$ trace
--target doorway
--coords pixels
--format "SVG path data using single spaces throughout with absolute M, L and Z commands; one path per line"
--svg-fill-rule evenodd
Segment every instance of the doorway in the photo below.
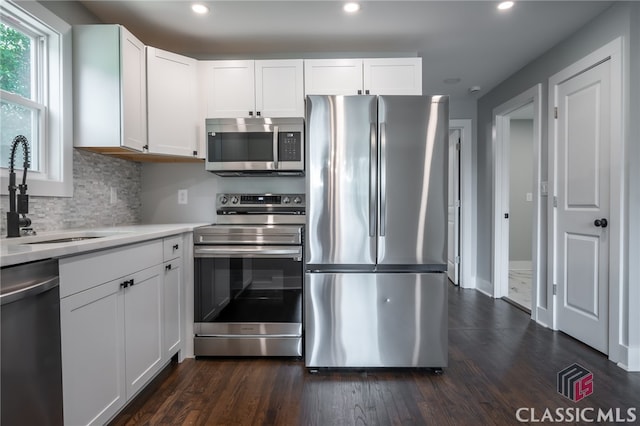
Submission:
M 509 113 L 509 159 L 509 231 L 508 290 L 504 298 L 526 311 L 531 312 L 532 306 L 532 278 L 533 224 L 534 162 L 533 101 Z
M 546 311 L 546 303 L 539 304 L 539 300 L 546 299 L 546 291 L 538 284 L 541 274 L 539 263 L 541 244 L 540 224 L 542 200 L 546 200 L 546 182 L 541 182 L 540 124 L 541 110 L 540 106 L 541 92 L 541 85 L 537 85 L 500 106 L 494 110 L 494 180 L 493 297 L 503 298 L 529 312 L 533 319 L 537 319 L 540 307 Z

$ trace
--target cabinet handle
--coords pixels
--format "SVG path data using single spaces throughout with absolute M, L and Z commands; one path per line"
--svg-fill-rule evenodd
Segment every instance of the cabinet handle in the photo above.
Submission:
M 362 93 L 362 90 L 358 90 L 357 93 L 359 95 L 363 94 Z
M 174 246 L 173 244 L 173 249 L 174 251 L 179 249 L 179 244 L 175 244 Z
M 249 111 L 249 116 L 252 117 L 253 117 L 253 111 Z
M 369 95 L 370 93 L 371 92 L 367 89 L 365 92 L 366 95 Z
M 256 114 L 259 118 L 261 116 L 261 112 L 259 111 L 257 111 Z
M 126 288 L 134 285 L 134 279 L 129 279 L 131 280 L 126 280 L 120 284 L 121 289 L 122 288 Z
M 169 264 L 165 266 L 165 270 L 168 271 L 172 269 L 172 265 L 170 264 Z
M 194 149 L 193 154 L 194 157 L 198 155 L 198 151 L 196 149 L 195 151 Z

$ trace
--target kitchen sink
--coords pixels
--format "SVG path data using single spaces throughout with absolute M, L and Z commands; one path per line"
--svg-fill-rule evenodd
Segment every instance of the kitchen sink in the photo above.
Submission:
M 25 244 L 46 244 L 65 243 L 81 241 L 90 239 L 102 238 L 106 236 L 75 236 L 77 237 L 72 237 L 58 238 L 46 240 L 29 242 Z
M 71 231 L 66 231 L 50 233 L 46 233 L 42 235 L 38 235 L 26 236 L 18 238 L 12 238 L 2 239 L 2 245 L 34 245 L 57 244 L 61 244 L 78 242 L 116 236 L 130 233 L 132 231 L 110 230 L 73 230 Z

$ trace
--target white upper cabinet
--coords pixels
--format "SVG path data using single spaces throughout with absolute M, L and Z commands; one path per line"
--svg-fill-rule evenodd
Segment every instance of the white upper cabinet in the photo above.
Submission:
M 363 81 L 364 93 L 376 95 L 422 95 L 422 58 L 379 58 L 377 59 L 365 59 L 363 62 Z
M 247 60 L 245 61 L 202 61 L 202 76 L 204 84 L 206 118 L 286 117 L 304 116 L 303 74 L 302 60 L 271 60 L 259 61 Z
M 257 60 L 255 64 L 255 107 L 257 116 L 270 117 L 304 117 L 303 60 Z
M 76 147 L 117 149 L 124 148 L 140 152 L 147 146 L 147 110 L 145 45 L 121 25 L 80 25 L 73 28 L 74 97 L 74 143 Z
M 204 153 L 199 144 L 200 119 L 198 121 L 198 61 L 194 59 L 152 47 L 147 47 L 146 56 L 147 60 L 148 132 L 148 149 L 150 153 L 187 157 L 203 157 Z
M 246 117 L 253 116 L 255 105 L 254 72 L 254 60 L 232 60 L 230 61 L 204 61 L 200 63 L 203 67 L 204 91 L 206 98 L 206 118 L 231 118 Z
M 312 60 L 305 60 L 305 95 L 351 95 L 362 94 L 362 59 L 316 59 Z
M 305 95 L 356 95 L 360 94 L 383 95 L 422 95 L 422 58 L 380 58 L 378 59 L 329 59 L 305 60 Z

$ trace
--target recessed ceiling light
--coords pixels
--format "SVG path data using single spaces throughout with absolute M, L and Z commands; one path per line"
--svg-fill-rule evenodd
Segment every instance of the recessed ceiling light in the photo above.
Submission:
M 196 3 L 191 6 L 193 12 L 197 13 L 198 14 L 205 14 L 209 12 L 209 8 L 206 6 L 202 4 Z
M 514 2 L 512 1 L 504 1 L 500 3 L 499 3 L 497 7 L 500 10 L 506 10 L 510 9 L 514 6 Z
M 350 3 L 346 3 L 343 7 L 343 10 L 348 13 L 354 13 L 360 10 L 360 4 L 355 2 L 348 2 Z

